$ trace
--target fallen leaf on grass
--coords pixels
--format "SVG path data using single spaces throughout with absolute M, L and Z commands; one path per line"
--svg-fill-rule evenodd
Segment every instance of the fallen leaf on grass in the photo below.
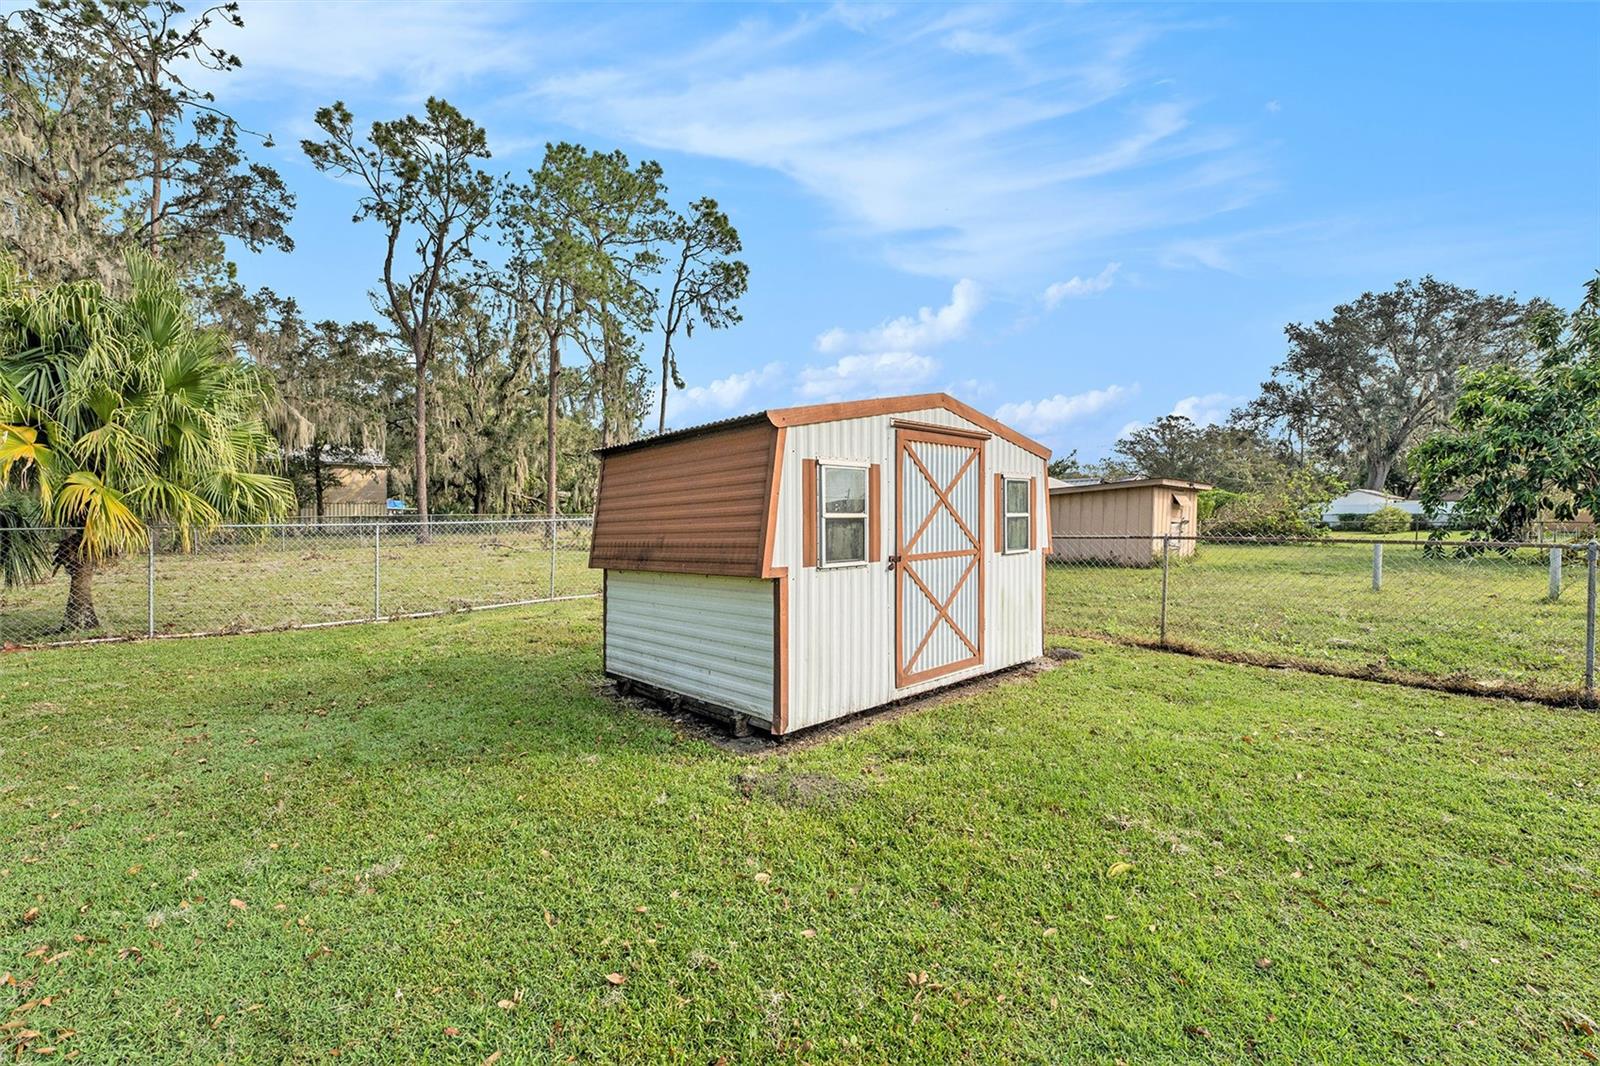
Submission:
M 248 905 L 243 900 L 236 898 L 229 899 L 229 906 L 240 911 L 246 910 Z
M 1258 969 L 1265 970 L 1270 969 L 1274 964 L 1272 959 L 1268 957 L 1262 957 L 1257 959 L 1255 964 Z
M 619 986 L 625 983 L 627 978 L 619 972 L 611 972 L 606 977 L 607 982 L 614 986 Z
M 1123 876 L 1134 869 L 1134 864 L 1124 861 L 1112 864 L 1107 871 L 1107 876 L 1113 878 Z
M 1197 1025 L 1186 1025 L 1183 1030 L 1186 1035 L 1192 1038 L 1199 1039 L 1210 1039 L 1211 1035 L 1209 1031 L 1206 1027 Z
M 40 916 L 40 909 L 35 905 L 23 913 L 21 920 L 23 924 L 32 924 Z
M 492 1066 L 500 1060 L 502 1056 L 502 1051 L 496 1050 L 483 1060 L 480 1066 Z

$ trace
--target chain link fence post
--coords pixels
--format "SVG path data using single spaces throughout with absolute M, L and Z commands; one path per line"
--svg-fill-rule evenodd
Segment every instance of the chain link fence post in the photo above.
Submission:
M 373 529 L 373 617 L 375 621 L 382 620 L 381 590 L 381 522 L 374 522 Z
M 157 533 L 155 527 L 148 527 L 147 535 L 147 637 L 154 637 L 156 630 L 156 610 L 155 591 L 156 569 L 156 545 Z
M 1587 694 L 1592 697 L 1595 692 L 1597 587 L 1597 564 L 1600 564 L 1600 542 L 1592 537 L 1587 546 L 1587 605 L 1586 628 L 1585 671 L 1584 687 Z
M 1549 575 L 1548 598 L 1552 603 L 1559 599 L 1562 581 L 1562 566 L 1563 546 L 1557 545 L 1550 548 L 1549 553 Z
M 1383 542 L 1373 542 L 1372 576 L 1372 590 L 1376 592 L 1381 591 L 1383 578 Z
M 1159 637 L 1159 643 L 1164 647 L 1167 642 L 1167 619 L 1169 568 L 1171 537 L 1171 533 L 1163 535 L 1162 554 L 1162 568 L 1160 602 Z

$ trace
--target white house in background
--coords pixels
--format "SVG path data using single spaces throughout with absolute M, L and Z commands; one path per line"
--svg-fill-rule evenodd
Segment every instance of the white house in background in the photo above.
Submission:
M 1366 517 L 1385 507 L 1395 507 L 1419 518 L 1425 513 L 1421 499 L 1408 499 L 1378 489 L 1358 488 L 1349 491 L 1331 501 L 1322 512 L 1323 525 L 1338 528 L 1341 524 L 1355 526 Z M 1448 493 L 1439 508 L 1435 524 L 1446 524 L 1461 493 Z M 1361 516 L 1359 521 L 1349 516 Z

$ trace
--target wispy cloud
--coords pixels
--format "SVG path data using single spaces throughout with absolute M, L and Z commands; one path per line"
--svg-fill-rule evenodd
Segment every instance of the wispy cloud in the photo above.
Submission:
M 802 398 L 818 401 L 832 401 L 873 396 L 910 390 L 930 380 L 940 368 L 938 362 L 930 357 L 907 351 L 892 351 L 846 356 L 827 366 L 803 368 L 797 391 Z
M 1097 274 L 1085 277 L 1076 275 L 1067 280 L 1053 283 L 1044 290 L 1041 297 L 1047 309 L 1054 309 L 1064 300 L 1081 298 L 1096 295 L 1104 292 L 1112 286 L 1115 276 L 1122 265 L 1117 262 L 1110 262 Z
M 1070 254 L 1163 226 L 1201 220 L 1236 206 L 1259 190 L 1258 163 L 1229 130 L 1197 123 L 1194 105 L 1138 70 L 1148 42 L 1175 29 L 1148 15 L 1074 11 L 1070 16 L 1038 9 L 929 11 L 915 8 L 866 18 L 778 14 L 756 17 L 700 46 L 661 58 L 554 71 L 530 87 L 529 102 L 564 123 L 629 139 L 649 147 L 730 160 L 781 172 L 835 209 L 842 238 L 869 240 L 892 264 L 912 272 L 987 280 L 1021 278 Z
M 243 4 L 244 31 L 226 44 L 240 55 L 244 65 L 224 82 L 231 93 L 280 95 L 286 87 L 334 94 L 381 84 L 405 97 L 420 98 L 492 72 L 513 70 L 527 65 L 530 43 L 517 26 L 515 8 L 481 1 L 439 4 L 417 0 L 385 4 L 286 2 Z
M 741 412 L 753 405 L 752 396 L 781 382 L 784 367 L 780 362 L 771 362 L 760 368 L 732 374 L 702 386 L 692 386 L 670 397 L 668 401 L 669 421 L 682 424 L 695 418 L 713 417 Z
M 1226 422 L 1232 410 L 1248 400 L 1248 396 L 1223 393 L 1211 393 L 1188 396 L 1177 400 L 1168 414 L 1187 418 L 1199 425 L 1217 425 Z M 1147 427 L 1150 423 L 1136 419 L 1125 423 L 1117 433 L 1117 440 Z
M 1249 398 L 1245 396 L 1222 393 L 1210 393 L 1185 397 L 1176 402 L 1172 410 L 1172 414 L 1188 418 L 1199 425 L 1211 425 L 1224 423 L 1233 409 L 1246 402 Z
M 1003 404 L 995 411 L 995 417 L 1028 433 L 1043 434 L 1058 430 L 1070 423 L 1097 414 L 1122 402 L 1136 393 L 1137 386 L 1110 385 L 1104 388 L 1075 394 L 1058 394 L 1042 399 Z
M 852 332 L 836 327 L 819 335 L 816 340 L 816 349 L 824 354 L 852 350 L 871 352 L 925 348 L 948 343 L 965 335 L 983 303 L 981 289 L 972 279 L 962 279 L 954 285 L 949 303 L 936 309 L 924 306 L 914 315 L 897 317 L 869 330 Z

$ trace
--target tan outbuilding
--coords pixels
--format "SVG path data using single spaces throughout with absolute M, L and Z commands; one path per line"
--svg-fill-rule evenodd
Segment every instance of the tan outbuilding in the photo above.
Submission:
M 923 395 L 770 410 L 604 449 L 590 566 L 604 569 L 604 669 L 622 685 L 680 700 L 694 708 L 784 734 L 1030 660 L 1042 654 L 1048 448 L 947 395 Z
M 1211 488 L 1208 484 L 1163 478 L 1140 478 L 1119 480 L 1050 481 L 1050 519 L 1054 538 L 1052 550 L 1056 560 L 1068 562 L 1100 562 L 1123 566 L 1147 566 L 1161 560 L 1164 536 L 1174 536 L 1167 549 L 1175 556 L 1186 556 L 1194 553 L 1199 492 Z

